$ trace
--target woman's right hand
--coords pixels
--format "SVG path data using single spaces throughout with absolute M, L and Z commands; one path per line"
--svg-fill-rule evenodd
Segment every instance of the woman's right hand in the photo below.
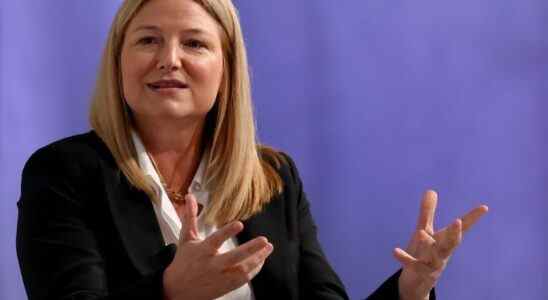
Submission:
M 164 272 L 163 277 L 164 297 L 170 300 L 185 299 L 215 299 L 237 288 L 250 281 L 260 270 L 265 260 L 273 252 L 273 247 L 265 237 L 258 237 L 243 244 L 225 253 L 220 253 L 219 249 L 225 241 L 239 233 L 243 228 L 243 224 L 239 220 L 226 225 L 203 240 L 198 237 L 197 214 L 197 202 L 193 195 L 189 194 L 185 197 L 186 201 L 182 216 L 183 224 L 180 235 L 179 244 L 174 259 Z

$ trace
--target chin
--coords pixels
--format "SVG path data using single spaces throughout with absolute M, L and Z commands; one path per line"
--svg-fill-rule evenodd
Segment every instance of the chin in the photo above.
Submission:
M 186 120 L 190 121 L 192 120 L 197 121 L 205 119 L 207 112 L 185 109 L 179 109 L 175 110 L 166 110 L 161 113 L 157 116 L 165 120 L 168 119 L 175 121 L 179 121 Z
M 205 118 L 212 106 L 202 105 L 196 105 L 193 100 L 176 98 L 164 98 L 160 101 L 157 99 L 151 99 L 143 106 L 139 110 L 138 114 L 148 119 L 167 120 L 179 121 L 184 119 L 193 120 L 200 120 Z

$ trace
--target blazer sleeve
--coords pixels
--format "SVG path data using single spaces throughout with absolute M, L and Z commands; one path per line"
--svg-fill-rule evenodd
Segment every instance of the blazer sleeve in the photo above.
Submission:
M 373 294 L 366 298 L 366 300 L 386 300 L 384 299 L 392 300 L 390 299 L 396 300 L 400 299 L 399 296 L 398 280 L 402 270 L 400 269 L 383 283 Z M 431 290 L 429 300 L 436 300 L 435 288 Z
M 295 193 L 297 194 L 298 226 L 300 245 L 300 250 L 299 271 L 298 275 L 299 281 L 299 299 L 305 299 L 330 300 L 349 299 L 343 284 L 335 272 L 330 265 L 319 243 L 317 235 L 317 228 L 310 211 L 309 203 L 303 190 L 302 182 L 294 163 L 288 155 L 283 154 L 289 165 L 290 174 L 293 180 L 290 184 L 296 188 Z
M 81 161 L 70 159 L 70 154 L 60 152 L 49 146 L 38 151 L 29 159 L 23 171 L 21 197 L 18 203 L 17 252 L 24 284 L 29 299 L 84 299 L 88 300 L 109 299 L 162 299 L 163 291 L 162 285 L 163 269 L 154 272 L 119 290 L 109 290 L 107 286 L 107 276 L 104 266 L 104 261 L 94 233 L 86 220 L 94 216 L 87 216 L 85 203 L 86 183 L 93 179 L 89 168 L 83 167 Z
M 294 162 L 288 155 L 284 154 L 284 156 L 288 162 L 291 174 L 294 180 L 293 184 L 297 187 L 299 220 L 299 230 L 301 246 L 301 257 L 299 271 L 299 281 L 301 286 L 300 293 L 300 298 L 305 299 L 323 299 L 327 300 L 344 299 L 349 299 L 349 298 L 341 281 L 329 264 L 317 238 L 317 228 L 311 214 L 310 210 L 309 203 L 303 190 L 303 185 Z M 398 280 L 402 270 L 399 270 L 389 278 L 365 300 L 400 300 L 399 295 Z M 434 289 L 430 295 L 430 300 L 435 300 L 436 298 Z

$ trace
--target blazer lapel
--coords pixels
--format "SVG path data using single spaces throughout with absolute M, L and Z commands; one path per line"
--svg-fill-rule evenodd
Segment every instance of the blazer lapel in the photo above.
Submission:
M 113 183 L 107 186 L 108 201 L 112 214 L 113 219 L 130 259 L 141 274 L 148 274 L 168 264 L 171 260 L 175 252 L 174 244 L 168 247 L 164 246 L 164 241 L 153 208 L 151 201 L 145 193 L 136 189 L 129 184 L 122 173 L 120 171 L 110 173 L 111 177 L 105 181 Z
M 90 131 L 90 144 L 97 150 L 105 164 L 103 170 L 104 184 L 106 192 L 106 200 L 110 209 L 114 224 L 129 257 L 138 271 L 143 275 L 148 274 L 170 263 L 176 251 L 175 245 L 165 246 L 162 234 L 157 221 L 151 201 L 145 193 L 132 187 L 118 167 L 112 155 L 107 147 L 94 131 Z

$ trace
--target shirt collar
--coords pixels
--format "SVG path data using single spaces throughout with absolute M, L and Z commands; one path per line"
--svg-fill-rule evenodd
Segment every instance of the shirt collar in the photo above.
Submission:
M 132 129 L 131 134 L 133 142 L 136 152 L 138 160 L 139 165 L 146 176 L 152 179 L 154 188 L 157 196 L 161 196 L 163 188 L 160 178 L 152 161 L 148 154 L 142 141 L 140 137 L 136 131 Z M 206 155 L 203 155 L 197 170 L 188 189 L 188 192 L 196 193 L 197 192 L 202 192 L 204 188 L 203 184 L 204 182 L 204 176 L 206 160 Z M 202 197 L 198 197 L 198 202 L 201 202 L 200 199 Z M 204 205 L 207 203 L 202 203 L 200 204 Z

